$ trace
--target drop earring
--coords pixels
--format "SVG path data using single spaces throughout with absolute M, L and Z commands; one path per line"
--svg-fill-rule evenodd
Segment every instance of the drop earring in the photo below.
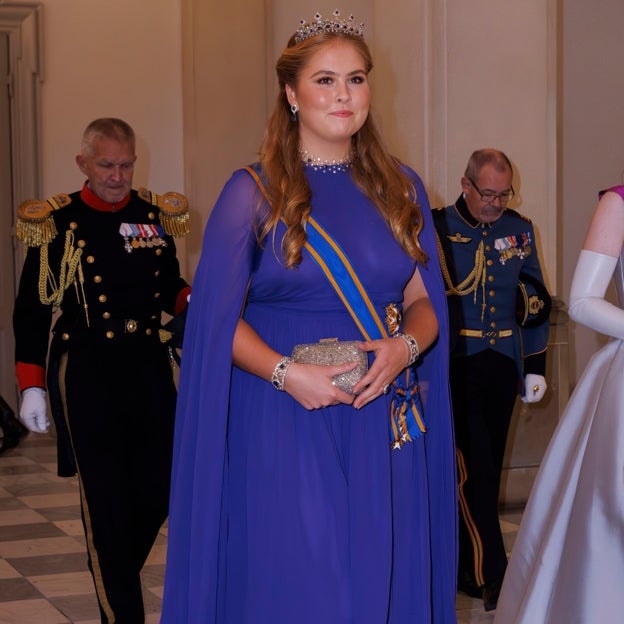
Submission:
M 291 113 L 291 121 L 295 122 L 297 121 L 297 117 L 298 107 L 296 103 L 295 103 L 290 106 Z

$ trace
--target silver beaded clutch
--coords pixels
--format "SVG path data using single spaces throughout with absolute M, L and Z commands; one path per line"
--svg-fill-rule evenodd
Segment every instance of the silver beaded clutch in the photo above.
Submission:
M 340 341 L 336 338 L 325 338 L 316 343 L 295 345 L 291 355 L 295 362 L 325 365 L 332 365 L 355 361 L 359 364 L 352 370 L 334 377 L 334 384 L 346 392 L 353 394 L 353 387 L 366 373 L 368 369 L 368 360 L 367 353 L 359 349 L 357 341 Z

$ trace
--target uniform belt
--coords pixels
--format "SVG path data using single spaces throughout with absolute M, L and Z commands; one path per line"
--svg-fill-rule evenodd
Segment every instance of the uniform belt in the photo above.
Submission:
M 487 331 L 467 329 L 460 329 L 459 334 L 461 336 L 475 338 L 503 338 L 510 337 L 514 334 L 512 329 Z
M 111 339 L 120 335 L 157 335 L 157 330 L 160 326 L 159 319 L 128 319 L 91 319 L 89 327 L 67 327 L 55 329 L 63 340 L 67 341 L 73 338 L 97 335 L 101 333 L 106 338 Z
M 111 330 L 122 333 L 132 334 L 141 331 L 143 332 L 147 329 L 156 329 L 160 326 L 158 319 L 138 319 L 127 318 L 123 319 L 107 319 L 95 320 L 91 319 L 89 329 L 102 330 Z

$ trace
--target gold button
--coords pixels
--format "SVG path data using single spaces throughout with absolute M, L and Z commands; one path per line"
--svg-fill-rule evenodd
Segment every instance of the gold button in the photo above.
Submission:
M 95 260 L 94 256 L 89 256 L 86 258 L 87 262 L 91 264 L 95 262 Z
M 491 249 L 492 248 L 488 245 L 486 245 L 485 248 L 486 251 L 490 251 Z
M 102 281 L 102 277 L 100 275 L 96 275 L 95 277 L 94 275 L 94 282 L 97 283 L 101 283 Z
M 68 333 L 63 333 L 62 335 L 62 339 L 66 341 L 69 340 L 70 336 Z
M 86 244 L 84 240 L 79 240 L 77 243 L 78 247 L 83 248 L 87 245 Z
M 107 338 L 112 339 L 114 336 L 115 335 L 113 331 L 107 331 L 105 335 L 106 335 Z
M 489 277 L 488 275 L 488 280 L 489 282 L 493 282 L 494 280 L 494 278 L 491 274 Z
M 104 312 L 102 315 L 103 318 L 108 320 L 109 318 L 110 320 L 111 314 L 108 312 Z
M 152 334 L 152 330 L 149 328 L 148 327 L 145 331 L 146 335 L 150 335 Z
M 159 248 L 157 248 L 155 252 L 158 256 L 162 254 L 162 250 Z
M 495 306 L 491 306 L 490 308 L 490 312 L 493 313 L 497 312 L 496 311 L 496 307 Z
M 496 296 L 495 295 L 495 291 L 494 290 L 490 290 L 489 292 L 489 296 L 492 297 Z
M 159 269 L 158 271 L 157 269 L 154 274 L 156 276 L 154 277 L 159 277 L 160 273 Z
M 490 323 L 490 327 L 495 328 L 496 326 L 496 321 L 495 323 L 494 321 Z
M 99 296 L 98 299 L 101 303 L 103 303 L 107 301 L 107 296 L 103 294 Z
M 157 299 L 160 297 L 161 293 L 157 292 L 154 294 L 154 298 Z
M 69 226 L 71 230 L 73 230 L 77 229 L 78 226 L 76 222 L 70 222 Z
M 149 219 L 152 220 L 155 218 L 155 214 L 153 212 L 149 212 L 148 215 Z
M 488 259 L 486 263 L 488 267 L 493 265 L 493 261 L 494 260 Z
M 489 340 L 489 344 L 491 345 L 495 345 L 496 344 L 496 340 L 492 338 L 492 339 Z

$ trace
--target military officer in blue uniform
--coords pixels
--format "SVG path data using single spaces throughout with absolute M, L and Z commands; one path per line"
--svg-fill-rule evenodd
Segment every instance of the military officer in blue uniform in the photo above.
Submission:
M 440 244 L 440 255 L 447 291 L 451 329 L 451 354 L 450 375 L 457 454 L 460 513 L 460 545 L 458 587 L 473 596 L 483 598 L 485 610 L 494 610 L 507 564 L 507 559 L 498 517 L 498 497 L 507 434 L 517 394 L 526 402 L 540 401 L 546 391 L 545 370 L 550 298 L 544 286 L 532 222 L 507 206 L 514 194 L 511 163 L 505 154 L 495 149 L 481 149 L 472 154 L 461 182 L 462 193 L 454 205 L 434 211 L 434 220 Z
M 57 430 L 59 476 L 78 474 L 87 551 L 103 623 L 144 624 L 144 615 L 140 572 L 168 512 L 168 505 L 176 392 L 167 348 L 159 339 L 162 311 L 174 316 L 186 308 L 190 287 L 181 276 L 173 237 L 188 233 L 188 207 L 185 197 L 173 192 L 161 196 L 144 189 L 132 189 L 136 134 L 126 122 L 115 118 L 103 118 L 93 121 L 85 130 L 77 163 L 87 180 L 79 192 L 57 195 L 45 201 L 26 201 L 18 209 L 17 233 L 27 249 L 14 311 L 17 379 L 22 395 L 19 417 L 32 432 L 46 432 L 49 425 L 46 402 L 46 387 Z M 49 334 L 54 316 L 53 338 L 48 352 Z

